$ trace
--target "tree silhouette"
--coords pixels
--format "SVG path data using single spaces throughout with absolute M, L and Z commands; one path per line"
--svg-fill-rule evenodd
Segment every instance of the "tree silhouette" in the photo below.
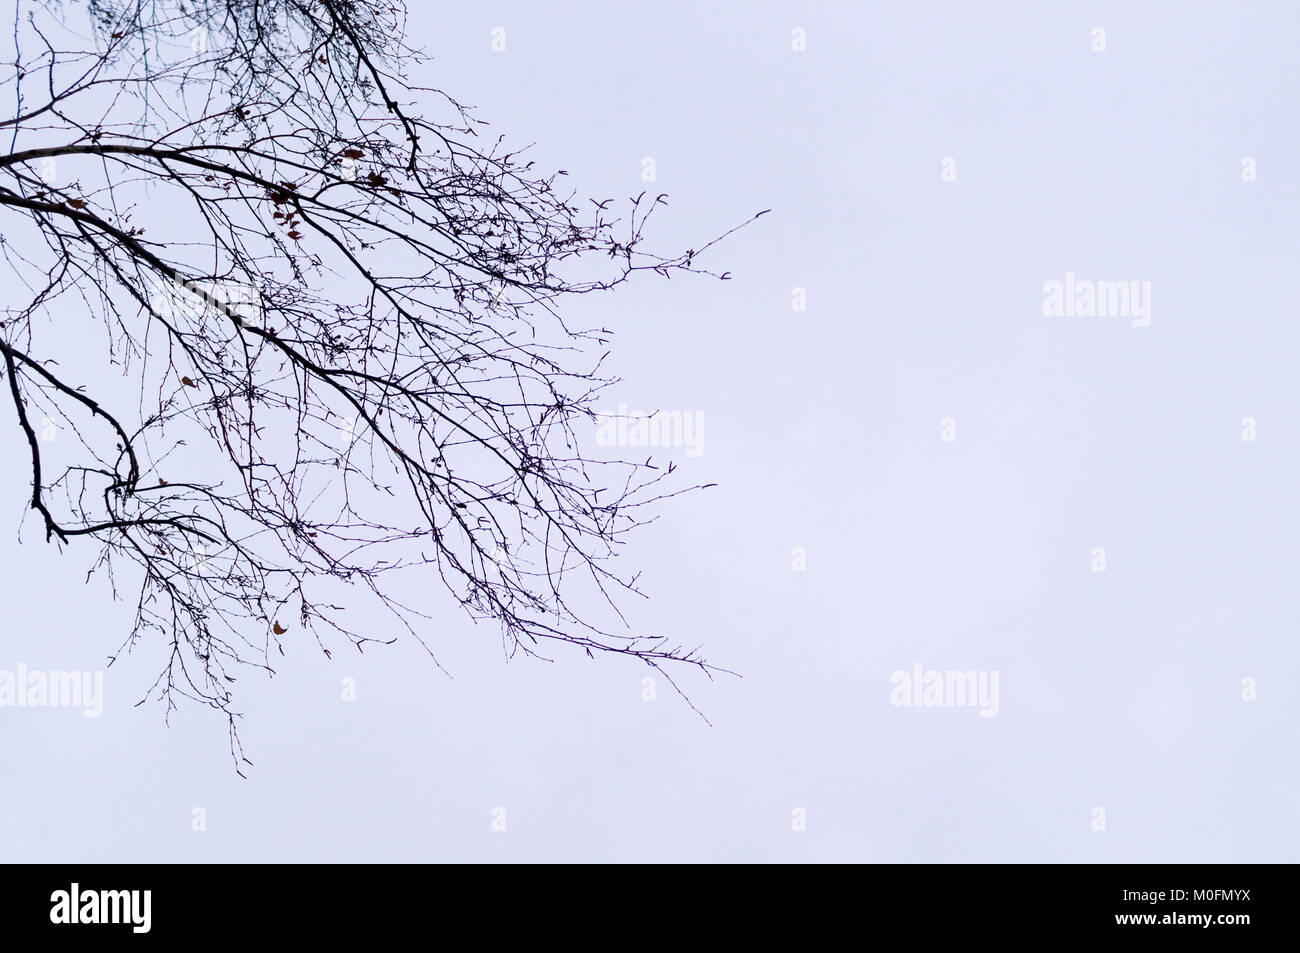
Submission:
M 321 648 L 390 640 L 404 630 L 428 648 L 425 597 L 434 574 L 472 617 L 498 625 L 507 653 L 545 654 L 550 645 L 633 657 L 672 678 L 670 663 L 717 672 L 698 652 L 627 628 L 616 601 L 638 583 L 609 564 L 629 530 L 653 517 L 658 502 L 692 487 L 673 487 L 669 467 L 584 454 L 579 436 L 595 424 L 594 400 L 611 381 L 600 371 L 611 332 L 574 326 L 560 314 L 566 297 L 613 289 L 639 272 L 713 274 L 697 262 L 709 245 L 662 257 L 643 247 L 643 229 L 664 196 L 631 198 L 620 214 L 561 187 L 565 171 L 542 174 L 448 95 L 406 83 L 424 59 L 405 45 L 402 5 L 374 0 L 95 0 L 83 5 L 21 4 L 13 27 L 18 59 L 3 86 L 14 93 L 8 153 L 0 158 L 1 251 L 11 270 L 0 329 L 5 387 L 31 467 L 31 505 L 45 539 L 62 547 L 94 546 L 91 568 L 139 597 L 133 625 L 118 654 L 144 644 L 168 647 L 152 697 L 196 700 L 226 714 L 237 767 L 244 759 L 231 692 L 240 667 L 270 671 L 289 634 L 310 633 Z

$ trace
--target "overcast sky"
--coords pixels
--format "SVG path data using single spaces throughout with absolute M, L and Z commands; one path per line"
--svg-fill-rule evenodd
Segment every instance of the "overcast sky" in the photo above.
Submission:
M 273 680 L 240 680 L 249 780 L 233 773 L 222 719 L 203 709 L 136 705 L 158 669 L 128 657 L 105 672 L 102 717 L 66 709 L 0 708 L 0 859 L 20 861 L 1298 861 L 1296 810 L 1298 441 L 1299 6 L 1279 3 L 666 3 L 413 3 L 410 39 L 434 57 L 410 83 L 445 89 L 587 194 L 626 197 L 647 189 L 672 196 L 650 235 L 665 246 L 699 244 L 766 207 L 774 211 L 709 253 L 731 282 L 643 280 L 573 311 L 616 331 L 610 409 L 681 411 L 699 423 L 697 446 L 666 449 L 691 480 L 719 486 L 675 501 L 628 549 L 651 599 L 628 606 L 639 628 L 669 633 L 744 678 L 681 678 L 710 727 L 658 680 L 653 702 L 634 663 L 561 653 L 554 664 L 504 660 L 496 631 L 472 625 L 429 580 L 430 639 L 450 679 L 412 641 L 324 658 L 311 643 L 291 648 Z M 102 670 L 129 628 L 132 605 L 85 581 L 88 553 L 45 545 L 30 518 L 17 545 L 29 475 L 19 432 L 10 427 L 0 485 L 5 621 L 0 668 Z M 1053 312 L 1050 282 L 1117 307 Z M 923 689 L 969 671 L 986 695 L 973 699 Z

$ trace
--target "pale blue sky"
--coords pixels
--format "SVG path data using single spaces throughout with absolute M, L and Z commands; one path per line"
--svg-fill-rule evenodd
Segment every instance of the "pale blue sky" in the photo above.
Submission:
M 450 680 L 411 642 L 328 659 L 304 644 L 269 682 L 241 679 L 250 780 L 233 775 L 222 722 L 204 710 L 133 706 L 157 669 L 129 659 L 106 673 L 104 714 L 0 708 L 0 858 L 22 861 L 1297 861 L 1300 852 L 1294 797 L 1297 730 L 1296 488 L 1300 483 L 1295 272 L 1300 191 L 1300 8 L 1291 3 L 758 3 L 415 4 L 410 38 L 435 58 L 411 83 L 444 88 L 591 195 L 671 194 L 653 235 L 666 245 L 699 243 L 765 207 L 774 211 L 718 248 L 710 261 L 733 281 L 644 281 L 574 310 L 615 330 L 616 401 L 704 415 L 703 454 L 674 456 L 691 479 L 720 486 L 673 503 L 630 551 L 652 599 L 630 607 L 639 626 L 697 644 L 744 680 L 684 678 L 710 729 L 660 683 L 657 702 L 642 702 L 641 667 L 563 654 L 555 664 L 503 660 L 495 631 L 472 627 L 430 584 L 431 639 Z M 83 583 L 88 555 L 15 539 L 29 478 L 19 434 L 10 429 L 0 490 L 7 617 L 0 667 L 99 668 L 125 634 L 132 608 Z M 1042 286 L 1071 272 L 1082 279 L 1151 281 L 1153 322 L 1044 316 Z M 891 673 L 913 667 L 999 672 L 999 713 L 891 706 Z M 357 678 L 358 701 L 340 701 L 341 678 Z M 1240 180 L 1244 156 L 1256 158 L 1258 181 Z M 492 28 L 506 28 L 506 52 L 491 51 Z M 1257 678 L 1258 701 L 1242 701 L 1244 677 Z M 655 158 L 657 182 L 641 183 L 644 157 Z M 1258 441 L 1240 439 L 1244 417 L 1257 420 Z M 1107 571 L 1092 572 L 1093 547 L 1106 548 Z M 957 181 L 941 181 L 943 158 L 956 158 Z M 807 51 L 791 50 L 793 28 L 807 30 Z M 807 311 L 792 311 L 793 288 L 806 288 Z M 793 548 L 806 550 L 807 571 L 791 571 Z M 193 808 L 206 810 L 207 831 L 191 831 Z M 1106 52 L 1092 51 L 1094 26 L 1106 29 Z

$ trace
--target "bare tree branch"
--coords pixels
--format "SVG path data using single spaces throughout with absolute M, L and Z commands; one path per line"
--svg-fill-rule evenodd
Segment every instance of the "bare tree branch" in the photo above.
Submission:
M 169 0 L 155 4 L 97 0 L 60 7 L 23 3 L 18 60 L 6 82 L 16 89 L 9 153 L 0 157 L 1 250 L 12 274 L 0 328 L 8 395 L 31 461 L 33 508 L 58 546 L 90 536 L 116 593 L 120 562 L 134 565 L 139 583 L 135 621 L 122 649 L 153 639 L 170 648 L 155 688 L 170 708 L 185 697 L 229 717 L 232 754 L 242 763 L 231 686 L 240 667 L 270 672 L 284 635 L 302 628 L 327 652 L 340 639 L 359 647 L 404 631 L 428 647 L 425 611 L 406 594 L 436 576 L 472 618 L 498 625 L 506 652 L 546 657 L 548 645 L 630 657 L 667 674 L 666 665 L 720 672 L 703 657 L 661 636 L 630 635 L 616 597 L 640 589 L 611 563 L 631 529 L 653 518 L 658 503 L 693 487 L 668 485 L 672 468 L 587 454 L 579 436 L 596 422 L 595 400 L 612 381 L 601 372 L 611 331 L 573 326 L 560 312 L 570 296 L 613 290 L 639 272 L 714 274 L 698 262 L 707 245 L 662 257 L 643 246 L 647 221 L 666 196 L 633 196 L 616 218 L 610 201 L 580 201 L 499 139 L 480 143 L 481 123 L 447 95 L 406 85 L 423 58 L 404 45 L 401 4 L 326 0 Z M 103 334 L 107 362 L 100 368 L 63 369 L 67 338 Z M 92 399 L 79 382 L 110 369 L 135 395 L 109 384 Z M 37 435 L 44 418 L 76 439 L 53 444 Z M 417 99 L 446 113 L 438 120 L 415 110 Z

